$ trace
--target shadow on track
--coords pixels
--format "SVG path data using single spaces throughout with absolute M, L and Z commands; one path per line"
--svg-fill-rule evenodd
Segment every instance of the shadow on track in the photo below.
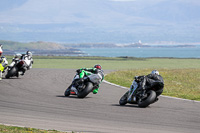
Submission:
M 112 106 L 127 107 L 136 108 L 141 108 L 137 105 L 133 105 L 132 103 L 132 105 L 128 104 L 130 105 L 122 105 L 124 106 L 117 104 L 112 104 Z
M 56 97 L 64 98 L 68 98 L 81 99 L 88 99 L 93 97 L 78 98 L 76 95 L 65 96 L 63 95 L 56 95 Z

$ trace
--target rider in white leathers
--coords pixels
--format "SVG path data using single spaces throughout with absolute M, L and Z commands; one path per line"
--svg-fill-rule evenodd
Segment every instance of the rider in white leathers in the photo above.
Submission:
M 30 70 L 32 67 L 33 62 L 32 53 L 29 51 L 27 51 L 26 54 L 22 55 L 22 60 L 24 60 L 26 64 L 27 70 Z

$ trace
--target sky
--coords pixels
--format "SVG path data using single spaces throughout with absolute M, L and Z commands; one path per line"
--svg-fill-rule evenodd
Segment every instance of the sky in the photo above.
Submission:
M 200 0 L 123 0 L 0 0 L 0 40 L 6 40 L 33 41 L 37 40 L 52 41 L 79 42 L 132 42 L 140 40 L 143 42 L 170 41 L 181 42 L 200 42 Z M 55 36 L 55 38 L 51 37 Z

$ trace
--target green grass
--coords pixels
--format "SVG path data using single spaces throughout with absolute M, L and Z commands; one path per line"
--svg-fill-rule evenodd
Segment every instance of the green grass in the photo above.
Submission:
M 0 133 L 68 133 L 66 132 L 62 132 L 54 130 L 44 130 L 32 128 L 22 127 L 10 126 L 0 125 Z M 69 133 L 73 133 L 75 132 L 71 132 Z
M 104 70 L 118 70 L 137 69 L 145 69 L 149 68 L 156 69 L 174 69 L 193 68 L 200 68 L 200 59 L 183 59 L 163 58 L 121 58 L 101 57 L 73 57 L 53 56 L 47 57 L 35 56 L 34 59 L 34 63 L 33 67 L 36 68 L 54 68 L 71 69 L 75 69 L 85 67 L 92 67 L 96 64 L 101 64 Z

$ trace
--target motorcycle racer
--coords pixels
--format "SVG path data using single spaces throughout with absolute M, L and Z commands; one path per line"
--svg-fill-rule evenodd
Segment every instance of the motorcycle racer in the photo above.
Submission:
M 102 78 L 101 82 L 103 81 L 104 77 L 104 73 L 102 69 L 101 65 L 98 64 L 96 65 L 92 68 L 83 68 L 79 69 L 76 71 L 79 75 L 79 78 L 74 84 L 71 88 L 71 90 L 73 90 L 77 95 L 77 91 L 76 87 L 78 84 L 82 84 L 83 86 L 84 78 L 83 80 L 84 76 L 87 76 L 93 74 L 100 74 L 100 75 Z M 93 94 L 97 94 L 100 86 L 100 85 L 99 83 L 98 87 L 93 90 Z
M 22 55 L 20 53 L 16 53 L 18 54 L 15 54 L 13 59 L 12 60 L 11 64 L 8 66 L 11 67 L 15 64 L 16 61 L 20 60 Z
M 136 82 L 138 82 L 139 88 L 137 89 L 143 91 L 143 95 L 144 93 L 144 91 L 150 89 L 151 88 L 157 88 L 156 92 L 155 90 L 156 94 L 156 102 L 158 99 L 157 97 L 162 94 L 164 86 L 164 81 L 162 76 L 160 74 L 159 76 L 159 71 L 155 70 L 154 69 L 151 73 L 145 76 L 141 76 L 135 77 Z
M 17 63 L 21 60 L 22 60 L 22 54 L 18 53 L 14 55 L 14 59 L 13 57 L 11 64 L 7 67 L 10 68 L 11 68 Z M 24 75 L 25 71 L 26 71 L 26 67 L 22 67 L 24 68 L 20 69 L 20 71 L 18 71 L 17 76 L 18 77 L 20 75 Z
M 153 70 L 151 74 L 147 75 L 146 85 L 147 83 L 146 89 L 150 88 L 155 87 L 159 88 L 156 92 L 157 97 L 158 96 L 162 94 L 164 86 L 164 81 L 162 76 L 158 74 L 160 73 L 156 70 Z
M 7 57 L 2 56 L 1 58 L 1 56 L 3 52 L 2 48 L 3 46 L 4 45 L 0 44 L 0 80 L 2 80 L 3 74 L 7 67 L 8 63 L 7 59 L 5 58 Z
M 24 60 L 27 66 L 26 66 L 28 71 L 29 70 L 32 68 L 33 61 L 32 54 L 29 50 L 25 53 L 27 54 L 22 54 L 21 59 Z

